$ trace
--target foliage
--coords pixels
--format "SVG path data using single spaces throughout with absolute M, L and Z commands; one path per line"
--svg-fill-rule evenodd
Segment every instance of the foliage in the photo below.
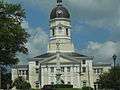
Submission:
M 11 87 L 12 82 L 11 77 L 11 73 L 2 73 L 1 75 L 2 79 L 1 77 L 1 83 L 4 83 L 1 85 L 2 89 L 6 89 L 8 83 L 10 86 Z
M 73 88 L 73 85 L 63 84 L 57 84 L 52 86 L 55 88 Z
M 16 53 L 18 52 L 23 53 L 27 53 L 28 51 L 26 47 L 25 46 L 26 41 L 27 43 L 27 39 L 29 36 L 26 31 L 22 28 L 21 24 L 23 20 L 25 17 L 25 12 L 23 8 L 22 8 L 20 4 L 10 4 L 6 2 L 0 1 L 0 63 L 3 62 L 2 64 L 5 65 L 12 65 L 17 63 L 18 62 L 18 58 L 16 58 Z
M 82 90 L 93 90 L 93 88 L 89 87 L 82 87 Z
M 45 85 L 43 86 L 43 90 L 55 90 L 59 88 L 73 88 L 73 85 L 63 84 L 56 84 L 54 85 Z
M 18 79 L 17 77 L 13 83 L 13 87 L 16 87 L 16 89 L 23 89 L 21 90 L 31 89 L 31 87 L 30 83 L 26 82 L 24 78 L 22 77 L 18 77 Z
M 100 80 L 98 82 L 100 88 L 111 89 L 120 90 L 120 67 L 119 66 L 114 68 L 113 68 L 108 72 L 110 73 L 104 73 L 101 75 L 100 76 Z
M 45 90 L 49 90 L 59 88 L 73 88 L 73 85 L 63 84 L 57 84 L 55 85 L 44 85 L 43 89 Z

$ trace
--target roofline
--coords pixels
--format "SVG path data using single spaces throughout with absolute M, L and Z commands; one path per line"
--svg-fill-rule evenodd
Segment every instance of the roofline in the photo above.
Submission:
M 71 22 L 71 20 L 67 18 L 53 18 L 55 19 L 50 19 L 49 22 L 55 21 L 59 20 L 57 21 L 62 21 L 62 20 Z
M 91 66 L 95 67 L 102 66 L 106 67 L 110 66 L 111 67 L 113 65 L 109 64 L 94 64 Z
M 29 65 L 15 65 L 11 68 L 13 69 L 20 68 L 28 69 L 29 67 Z

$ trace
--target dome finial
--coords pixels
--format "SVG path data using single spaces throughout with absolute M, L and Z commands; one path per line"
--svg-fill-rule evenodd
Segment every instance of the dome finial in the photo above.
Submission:
M 62 0 L 57 0 L 57 4 L 58 2 L 59 4 L 62 3 Z

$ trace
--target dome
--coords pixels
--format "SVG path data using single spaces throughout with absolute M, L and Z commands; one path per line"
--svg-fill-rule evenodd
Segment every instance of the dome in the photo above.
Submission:
M 50 19 L 61 18 L 70 18 L 70 15 L 67 9 L 61 5 L 58 5 L 54 8 L 53 9 L 50 15 Z

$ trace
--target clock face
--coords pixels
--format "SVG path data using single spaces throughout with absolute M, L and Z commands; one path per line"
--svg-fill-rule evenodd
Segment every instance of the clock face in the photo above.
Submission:
M 62 10 L 58 10 L 57 13 L 58 15 L 59 13 L 59 15 L 63 13 Z

